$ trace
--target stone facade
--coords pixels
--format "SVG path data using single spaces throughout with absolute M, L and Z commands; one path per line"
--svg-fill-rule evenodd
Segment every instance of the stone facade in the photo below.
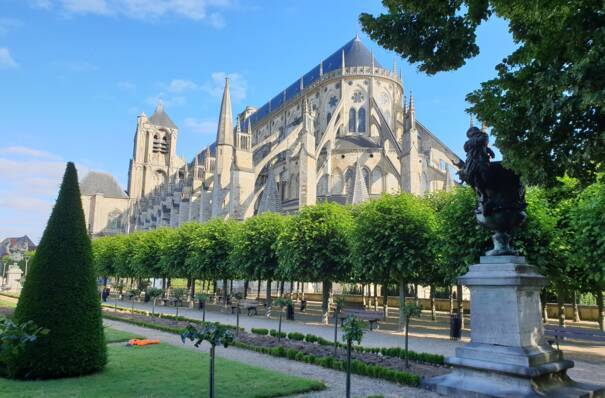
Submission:
M 320 63 L 260 108 L 246 107 L 244 111 L 233 117 L 228 79 L 223 94 L 216 141 L 186 162 L 175 155 L 178 129 L 159 105 L 151 118 L 142 115 L 138 118 L 133 157 L 130 166 L 127 206 L 121 214 L 119 222 L 122 232 L 153 229 L 162 226 L 176 226 L 189 221 L 205 221 L 213 217 L 242 219 L 267 211 L 293 213 L 302 207 L 325 201 L 343 203 L 358 203 L 388 193 L 409 192 L 420 195 L 428 192 L 450 188 L 454 183 L 452 176 L 460 159 L 431 132 L 416 120 L 413 96 L 406 100 L 403 81 L 395 65 L 390 69 L 383 68 L 359 39 L 355 38 Z M 94 225 L 110 224 L 105 215 L 88 212 L 87 220 Z M 91 231 L 94 235 L 117 232 L 115 228 L 99 228 Z

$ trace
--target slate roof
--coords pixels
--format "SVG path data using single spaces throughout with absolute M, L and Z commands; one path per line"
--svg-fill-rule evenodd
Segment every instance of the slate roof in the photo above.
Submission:
M 347 136 L 337 137 L 335 141 L 335 150 L 347 150 L 363 148 L 377 148 L 379 147 L 378 143 L 371 138 L 366 136 L 360 135 L 351 135 Z
M 158 102 L 155 110 L 151 117 L 149 118 L 149 122 L 157 126 L 168 127 L 168 128 L 177 129 L 177 127 L 170 118 L 164 111 L 162 102 Z
M 108 198 L 127 198 L 127 195 L 117 182 L 112 175 L 105 173 L 91 171 L 80 181 L 80 190 L 82 195 L 89 195 L 102 194 Z
M 28 250 L 35 250 L 36 246 L 27 235 L 20 237 L 10 237 L 5 239 L 0 242 L 0 257 L 1 257 L 7 254 L 6 249 L 7 242 L 12 247 L 22 246 L 25 241 L 28 246 Z
M 342 54 L 344 50 L 345 67 L 366 66 L 372 66 L 372 54 L 359 38 L 360 37 L 356 37 L 321 62 L 321 71 L 325 74 L 342 68 Z M 271 100 L 262 106 L 245 120 L 241 127 L 244 131 L 250 121 L 253 125 L 268 115 L 271 111 L 276 109 L 296 96 L 301 92 L 301 78 L 303 85 L 303 90 L 321 77 L 320 72 L 320 64 L 318 64 L 300 78 L 299 78 L 284 90 L 278 94 Z M 382 69 L 382 67 L 374 57 L 374 66 Z

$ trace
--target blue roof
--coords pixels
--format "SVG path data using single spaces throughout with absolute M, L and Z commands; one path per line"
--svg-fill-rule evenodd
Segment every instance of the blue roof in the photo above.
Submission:
M 357 36 L 337 50 L 323 61 L 321 65 L 324 74 L 337 70 L 342 68 L 342 53 L 344 49 L 345 67 L 360 66 L 372 66 L 372 54 Z M 254 124 L 261 120 L 271 112 L 298 95 L 301 91 L 300 77 L 283 91 L 261 107 L 246 119 L 241 127 L 243 131 L 247 129 L 247 125 L 250 121 Z M 307 87 L 316 81 L 320 79 L 320 66 L 319 64 L 302 76 L 303 87 Z M 381 68 L 382 67 L 374 57 L 374 66 Z

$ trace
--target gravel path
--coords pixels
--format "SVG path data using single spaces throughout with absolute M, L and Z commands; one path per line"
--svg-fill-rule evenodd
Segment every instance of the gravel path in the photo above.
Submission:
M 342 398 L 345 394 L 345 376 L 344 372 L 337 371 L 286 359 L 273 357 L 233 347 L 227 348 L 217 347 L 217 355 L 224 358 L 259 367 L 310 379 L 321 380 L 327 386 L 326 390 L 299 395 L 298 398 Z M 438 398 L 440 395 L 421 389 L 402 386 L 382 380 L 352 374 L 352 389 L 354 397 L 367 397 L 373 395 L 377 395 L 390 398 L 402 397 L 411 398 Z M 156 338 L 168 344 L 195 350 L 192 344 L 183 345 L 179 336 L 122 322 L 104 319 L 104 324 L 115 329 L 142 335 L 148 338 Z M 207 353 L 209 347 L 208 343 L 203 343 L 200 349 Z

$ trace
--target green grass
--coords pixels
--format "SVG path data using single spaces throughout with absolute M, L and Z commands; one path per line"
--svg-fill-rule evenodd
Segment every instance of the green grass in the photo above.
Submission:
M 79 378 L 42 381 L 14 381 L 0 378 L 0 397 L 22 398 L 31 397 L 101 397 L 204 397 L 208 395 L 208 377 L 209 359 L 208 354 L 164 344 L 144 347 L 129 347 L 114 345 L 108 347 L 108 364 L 104 372 Z M 216 359 L 216 397 L 260 398 L 284 396 L 326 388 L 322 383 L 262 369 L 219 358 Z
M 10 301 L 2 300 L 0 297 L 0 307 L 14 308 L 16 307 L 16 303 Z
M 106 343 L 115 343 L 126 342 L 132 339 L 138 339 L 142 338 L 142 336 L 131 333 L 118 330 L 106 327 L 104 328 Z

